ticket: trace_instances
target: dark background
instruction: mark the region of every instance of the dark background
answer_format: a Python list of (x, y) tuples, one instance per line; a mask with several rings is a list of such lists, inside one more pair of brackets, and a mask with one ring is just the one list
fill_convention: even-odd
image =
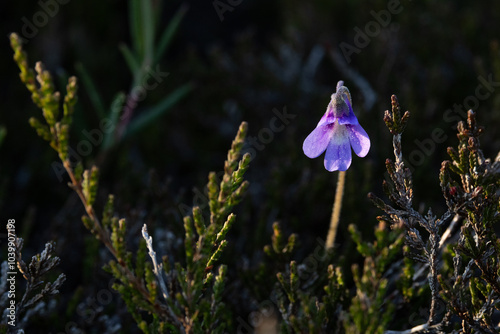
[[(260, 1), (244, 0), (220, 18), (211, 1), (166, 1), (161, 10), (161, 25), (165, 27), (180, 5), (187, 4), (188, 9), (174, 40), (160, 63), (160, 70), (171, 73), (138, 107), (137, 114), (182, 84), (192, 82), (196, 88), (153, 125), (104, 153), (97, 146), (84, 160), (84, 165), (91, 166), (98, 158), (101, 171), (98, 210), (109, 192), (117, 197), (117, 215), (128, 218), (131, 249), (138, 240), (143, 222), (148, 224), (158, 245), (157, 253), (167, 253), (176, 248), (182, 235), (181, 203), (190, 207), (198, 194), (203, 193), (209, 171), (221, 171), (227, 151), (241, 121), (249, 122), (249, 136), (258, 138), (274, 117), (273, 108), (297, 116), (256, 153), (248, 173), (249, 193), (237, 210), (237, 223), (230, 234), (230, 248), (224, 261), (237, 270), (230, 274), (235, 280), (262, 260), (262, 246), (269, 243), (272, 223), (279, 220), (286, 233), (298, 233), (300, 242), (299, 258), (312, 251), (318, 237), (325, 239), (334, 197), (337, 174), (323, 169), (323, 158), (309, 159), (302, 153), (302, 142), (314, 128), (324, 112), (338, 80), (343, 80), (351, 92), (356, 116), (371, 138), (371, 150), (364, 160), (355, 156), (348, 172), (340, 229), (337, 239), (340, 254), (354, 253), (346, 226), (354, 222), (369, 239), (379, 213), (365, 196), (370, 190), (381, 196), (385, 159), (392, 156), (392, 139), (382, 120), (384, 111), (390, 107), (390, 96), (396, 93), (403, 109), (412, 113), (403, 138), (403, 153), (414, 167), (415, 207), (426, 212), (430, 205), (438, 216), (446, 209), (439, 186), (438, 172), (448, 146), (456, 146), (455, 128), (460, 115), (450, 111), (444, 119), (446, 110), (472, 102), (481, 77), (500, 82), (500, 62), (498, 44), (500, 3), (496, 1), (400, 1), (400, 13), (391, 15), (387, 27), (371, 24), (379, 29), (359, 51), (351, 55), (351, 62), (333, 62), (331, 52), (342, 54), (341, 42), (355, 46), (357, 31), (365, 31), (376, 14), (389, 7), (386, 1)], [(96, 331), (97, 325), (87, 325), (92, 312), (117, 317), (123, 325), (130, 321), (117, 295), (113, 293), (113, 302), (99, 303), (103, 308), (80, 306), (86, 312), (78, 312), (78, 305), (90, 305), (89, 298), (108, 286), (109, 276), (100, 269), (109, 257), (79, 222), (84, 209), (64, 181), (60, 183), (51, 166), (58, 156), (29, 126), (28, 118), (42, 117), (20, 80), (8, 41), (8, 32), (23, 34), (24, 17), (31, 22), (41, 7), (37, 2), (19, 1), (0, 4), (1, 33), (0, 46), (0, 122), (7, 130), (7, 135), (0, 147), (0, 215), (6, 225), (6, 219), (16, 219), (17, 233), (25, 239), (25, 257), (41, 251), (45, 242), (55, 240), (61, 260), (60, 269), (68, 278), (61, 293), (58, 308), (67, 311), (39, 321), (47, 329), (61, 332), (70, 321), (89, 332)], [(129, 91), (132, 79), (119, 49), (121, 42), (130, 45), (127, 1), (72, 0), (60, 6), (58, 11), (24, 46), (32, 66), (40, 59), (52, 73), (59, 89), (64, 90), (66, 76), (77, 75), (76, 63), (83, 64), (94, 80), (107, 106), (118, 91)], [(486, 156), (494, 158), (499, 149), (500, 91), (498, 84), (488, 98), (481, 100), (476, 108), (478, 121), (487, 127), (481, 143)], [(99, 119), (84, 87), (80, 84), (71, 141), (74, 147), (84, 138), (82, 130), (99, 129)], [(373, 104), (366, 100), (367, 92), (359, 86), (360, 78), (368, 83), (376, 99)], [(445, 141), (437, 143), (430, 140), (435, 129), (443, 129)], [(347, 263), (359, 260), (350, 255), (342, 260)], [(127, 330), (137, 332), (133, 323)], [(249, 311), (242, 306), (241, 315)]]

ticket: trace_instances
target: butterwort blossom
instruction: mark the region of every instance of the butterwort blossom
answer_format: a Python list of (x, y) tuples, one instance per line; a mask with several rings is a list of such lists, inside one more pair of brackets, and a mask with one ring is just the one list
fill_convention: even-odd
[(346, 171), (349, 167), (351, 163), (351, 147), (359, 157), (365, 157), (370, 148), (370, 140), (366, 132), (359, 124), (358, 120), (353, 112), (350, 93), (348, 89), (343, 85), (343, 81), (339, 81), (336, 88), (336, 92), (331, 96), (331, 100), (324, 115), (321, 119), (316, 127), (303, 142), (303, 150), (306, 156), (310, 158), (315, 158), (319, 156), (326, 150), (324, 165), (328, 171)]

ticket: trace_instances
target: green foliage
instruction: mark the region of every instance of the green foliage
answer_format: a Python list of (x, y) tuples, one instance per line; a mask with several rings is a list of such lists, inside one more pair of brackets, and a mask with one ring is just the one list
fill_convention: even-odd
[[(108, 150), (118, 144), (124, 139), (129, 138), (146, 129), (154, 123), (177, 103), (192, 91), (193, 85), (189, 83), (180, 86), (156, 103), (143, 109), (136, 117), (132, 118), (140, 101), (144, 98), (143, 93), (160, 84), (169, 73), (159, 72), (159, 64), (167, 49), (171, 43), (187, 10), (186, 6), (181, 7), (164, 30), (160, 30), (158, 13), (161, 12), (162, 1), (157, 2), (150, 0), (141, 1), (137, 0), (129, 0), (129, 11), (130, 33), (132, 41), (132, 49), (125, 44), (121, 44), (119, 48), (127, 64), (133, 79), (131, 84), (130, 91), (126, 94), (122, 92), (117, 93), (113, 99), (108, 110), (106, 110), (104, 99), (99, 92), (98, 86), (82, 63), (77, 63), (76, 68), (82, 80), (83, 85), (100, 120), (106, 119), (109, 127), (113, 131), (106, 131), (101, 149)], [(148, 81), (154, 72), (159, 77), (159, 81), (149, 86)]]
[[(227, 313), (222, 299), (224, 286), (224, 282), (227, 270), (224, 264), (215, 270), (218, 261), (227, 244), (226, 236), (237, 217), (231, 212), (234, 206), (241, 200), (248, 185), (248, 181), (244, 181), (243, 176), (248, 167), (250, 161), (248, 153), (241, 157), (241, 151), (247, 131), (247, 123), (242, 123), (229, 151), (221, 181), (217, 184), (215, 171), (209, 174), (208, 191), (208, 198), (210, 211), (208, 221), (204, 220), (204, 215), (199, 207), (194, 207), (191, 216), (184, 217), (185, 240), (184, 244), (185, 252), (186, 267), (182, 267), (178, 262), (175, 266), (176, 270), (175, 277), (177, 281), (179, 292), (174, 296), (178, 304), (178, 310), (174, 313), (185, 313), (181, 320), (186, 333), (223, 333), (227, 323), (221, 320)], [(207, 288), (212, 294), (206, 294)]]
[[(243, 179), (250, 162), (250, 155), (241, 153), (248, 127), (246, 123), (242, 123), (228, 153), (228, 157), (224, 165), (224, 173), (219, 183), (215, 171), (209, 174), (208, 190), (210, 207), (209, 219), (206, 223), (199, 207), (194, 207), (192, 215), (184, 217), (185, 237), (185, 266), (177, 262), (172, 268), (167, 257), (163, 258), (165, 270), (157, 261), (151, 238), (144, 225), (143, 234), (146, 243), (141, 243), (135, 255), (127, 249), (127, 222), (114, 216), (113, 196), (109, 195), (100, 220), (95, 212), (94, 205), (98, 190), (98, 167), (83, 170), (82, 163), (73, 168), (68, 156), (69, 136), (73, 108), (76, 100), (76, 78), (70, 78), (63, 106), (63, 116), (59, 121), (59, 92), (55, 92), (51, 76), (48, 71), (43, 70), (41, 63), (37, 63), (36, 69), (39, 86), (32, 83), (33, 71), (28, 68), (27, 61), (16, 34), (11, 34), (11, 43), (15, 53), (14, 57), (21, 70), (21, 78), (32, 94), (33, 100), (42, 110), (46, 125), (32, 117), (30, 123), (41, 137), (49, 142), (57, 152), (71, 180), (69, 185), (80, 197), (86, 212), (82, 219), (83, 225), (103, 243), (114, 257), (105, 268), (117, 280), (113, 286), (121, 295), (138, 326), (144, 333), (222, 333), (229, 322), (221, 320), (226, 317), (227, 311), (222, 300), (227, 267), (223, 264), (216, 270), (219, 259), (228, 242), (226, 237), (237, 216), (230, 212), (242, 200), (249, 183)], [(152, 263), (145, 261), (147, 247)], [(168, 290), (164, 275), (170, 283)]]
[(404, 236), (399, 229), (389, 230), (384, 221), (380, 221), (375, 233), (376, 240), (372, 243), (363, 241), (360, 233), (352, 223), (349, 227), (349, 231), (357, 246), (358, 251), (365, 258), (362, 272), (357, 264), (352, 265), (353, 278), (356, 288), (356, 293), (351, 302), (348, 313), (343, 322), (346, 333), (383, 333), (393, 317), (395, 306), (391, 300), (392, 296), (389, 289), (389, 284), (399, 281), (400, 271), (390, 266), (401, 252)]
[[(115, 137), (119, 139), (131, 136), (145, 129), (157, 120), (174, 105), (188, 94), (193, 88), (192, 84), (186, 84), (179, 87), (156, 104), (143, 111), (139, 116), (127, 124), (135, 106), (138, 102), (135, 89), (142, 86), (152, 69), (158, 64), (172, 40), (187, 10), (187, 7), (181, 7), (163, 31), (159, 31), (159, 18), (162, 2), (155, 2), (151, 0), (142, 1), (138, 0), (129, 0), (129, 10), (130, 34), (132, 38), (132, 50), (125, 44), (120, 45), (120, 49), (126, 61), (133, 78), (131, 89), (127, 97), (126, 105), (131, 107), (125, 111), (120, 124), (113, 124), (116, 128)], [(106, 141), (107, 145), (112, 145), (115, 141), (109, 135)], [(116, 121), (117, 117), (111, 117)]]
[(43, 116), (47, 124), (45, 125), (35, 118), (30, 119), (30, 125), (35, 128), (39, 136), (50, 143), (51, 147), (57, 151), (62, 161), (68, 161), (67, 154), (68, 150), (69, 128), (73, 111), (73, 107), (76, 102), (77, 81), (75, 77), (71, 77), (68, 81), (67, 88), (67, 93), (64, 99), (63, 110), (63, 117), (58, 120), (60, 114), (59, 109), (60, 93), (54, 90), (54, 86), (52, 78), (49, 72), (44, 69), (42, 63), (38, 62), (35, 67), (37, 83), (35, 81), (35, 72), (28, 66), (28, 62), (26, 54), (22, 49), (20, 37), (14, 33), (10, 35), (11, 46), (14, 51), (14, 59), (21, 71), (20, 76), (21, 80), (32, 94), (32, 100), (42, 111)]
[[(405, 301), (409, 301), (416, 295), (415, 290), (413, 286), (413, 278), (415, 273), (414, 262), (410, 258), (406, 257), (404, 259), (404, 266), (402, 270), (402, 274), (398, 282), (398, 286), (405, 300)], [(408, 247), (405, 248), (405, 253), (408, 253)]]
[[(499, 240), (493, 227), (499, 220), (499, 192), (498, 161), (492, 164), (485, 159), (479, 145), (479, 136), (484, 130), (476, 124), (474, 111), (469, 110), (467, 122), (460, 122), (458, 126), (459, 149), (448, 148), (448, 153), (452, 160), (443, 162), (439, 178), (441, 187), (448, 209), (438, 220), (429, 208), (427, 215), (423, 215), (412, 207), (413, 197), (413, 187), (411, 173), (403, 161), (401, 142), (401, 134), (406, 124), (408, 112), (401, 118), (398, 101), (393, 95), (392, 102), (392, 112), (386, 111), (384, 121), (393, 135), (393, 143), (396, 162), (386, 160), (386, 166), (392, 184), (384, 183), (384, 189), (387, 195), (399, 208), (395, 209), (370, 193), (370, 199), (387, 214), (379, 218), (396, 226), (404, 226), (406, 231), (406, 241), (411, 250), (406, 254), (415, 260), (423, 263), (419, 273), (428, 266), (427, 283), (431, 291), (431, 300), (428, 323), (420, 325), (419, 330), (443, 330), (451, 325), (451, 314), (455, 315), (461, 319), (461, 330), (465, 333), (493, 333), (497, 331), (492, 319), (500, 291), (499, 281), (500, 263), (498, 252)], [(400, 286), (406, 299), (411, 298), (414, 294), (409, 278), (419, 276), (406, 263), (404, 271), (404, 279)], [(453, 254), (451, 259), (448, 251), (444, 251), (444, 244), (457, 223), (463, 221), (456, 240), (449, 247)], [(438, 301), (442, 299), (446, 304), (446, 313), (442, 310), (438, 311)], [(440, 253), (445, 257), (446, 266), (438, 266)], [(441, 226), (445, 223), (450, 223), (447, 229), (441, 236)]]
[[(341, 315), (341, 311), (347, 300), (347, 291), (342, 271), (340, 267), (329, 264), (334, 257), (334, 252), (321, 245), (321, 249), (316, 249), (300, 263), (293, 260), (281, 271), (276, 274), (278, 285), (275, 290), (277, 305), (282, 317), (281, 333), (333, 333), (336, 329), (338, 332)], [(265, 246), (264, 251), (278, 264), (291, 256), (296, 244), (296, 234), (291, 234), (286, 243), (279, 224), (275, 223), (273, 226), (272, 245)]]
[[(110, 195), (104, 211), (103, 224), (111, 228), (111, 243), (118, 260), (110, 262), (107, 269), (121, 283), (115, 283), (114, 287), (122, 296), (130, 312), (141, 330), (145, 333), (222, 333), (228, 324), (227, 317), (228, 312), (222, 300), (227, 269), (223, 264), (215, 271), (220, 255), (227, 245), (226, 235), (237, 217), (229, 211), (240, 201), (249, 182), (243, 180), (244, 171), (248, 168), (249, 158), (248, 154), (241, 157), (241, 149), (247, 129), (246, 123), (242, 123), (229, 153), (224, 176), (219, 185), (209, 184), (210, 192), (217, 195), (209, 199), (215, 202), (210, 211), (210, 221), (206, 222), (199, 207), (194, 207), (191, 216), (184, 217), (185, 240), (184, 244), (185, 254), (185, 267), (180, 262), (171, 267), (168, 257), (163, 257), (163, 263), (158, 263), (151, 238), (144, 226), (143, 236), (146, 243), (141, 243), (135, 258), (135, 266), (132, 262), (132, 254), (126, 251), (125, 236), (125, 223), (123, 219), (111, 218), (113, 199)], [(139, 310), (146, 311), (152, 317), (144, 317)], [(146, 246), (152, 263), (146, 261)], [(138, 284), (141, 289), (137, 290)]]
[(454, 246), (453, 267), (453, 277), (440, 276), (440, 283), (443, 288), (442, 297), (446, 301), (450, 311), (462, 319), (462, 327), (463, 331), (492, 333), (496, 331), (493, 318), (500, 296), (500, 264), (499, 241), (494, 227), (499, 221), (498, 213), (500, 209), (499, 195), (500, 179), (495, 171), (498, 165), (498, 160), (492, 164), (485, 159), (479, 145), (479, 137), (484, 129), (476, 124), (476, 116), (473, 111), (469, 111), (467, 121), (459, 123), (457, 136), (459, 140), (458, 149), (448, 148), (451, 161), (444, 161), (440, 173), (441, 187), (449, 209), (457, 213), (463, 220), (458, 241)]
[(318, 295), (302, 287), (312, 283), (303, 281), (303, 271), (308, 269), (298, 268), (296, 261), (291, 261), (289, 267), (288, 278), (281, 272), (277, 274), (277, 278), (284, 293), (277, 292), (279, 310), (283, 318), (281, 329), (282, 333), (331, 333), (338, 328), (340, 317), (340, 311), (345, 301), (347, 293), (342, 272), (340, 268), (329, 265), (327, 269), (326, 284)]
[(265, 245), (264, 250), (265, 254), (274, 260), (288, 262), (293, 252), (297, 245), (297, 234), (291, 234), (285, 242), (285, 238), (278, 222), (273, 223), (273, 230), (272, 241), (271, 245)]
[[(231, 44), (231, 51), (202, 52), (202, 58), (179, 48), (181, 68), (202, 87), (175, 120), (198, 134), (211, 148), (219, 140), (227, 140), (228, 129), (249, 116), (261, 123), (278, 101), (285, 101), (297, 116), (323, 107), (321, 100), (330, 93), (331, 74), (343, 73), (356, 83), (378, 82), (376, 87), (364, 90), (367, 124), (377, 124), (379, 104), (369, 103), (369, 93), (384, 95), (389, 84), (400, 89), (412, 111), (412, 127), (407, 112), (403, 113), (395, 96), (391, 98), (392, 107), (383, 117), (394, 145), (378, 145), (361, 169), (354, 164), (346, 193), (342, 220), (353, 224), (339, 229), (339, 249), (319, 257), (307, 248), (325, 226), (321, 225), (330, 205), (329, 176), (301, 162), (298, 146), (302, 133), (302, 120), (273, 133), (274, 142), (258, 153), (256, 174), (261, 181), (240, 216), (233, 213), (249, 186), (244, 179), (251, 157), (241, 155), (247, 130), (244, 122), (234, 141), (222, 173), (209, 173), (205, 205), (195, 206), (187, 217), (166, 218), (170, 205), (184, 201), (182, 191), (167, 192), (168, 201), (155, 194), (164, 184), (139, 193), (130, 180), (143, 179), (148, 165), (115, 177), (121, 181), (110, 184), (105, 165), (91, 166), (69, 160), (71, 125), (79, 125), (73, 117), (78, 87), (76, 77), (69, 78), (65, 94), (56, 91), (55, 78), (39, 63), (31, 70), (18, 36), (10, 35), (21, 78), (43, 115), (28, 120), (38, 135), (56, 151), (85, 210), (82, 221), (94, 239), (89, 251), (97, 255), (95, 244), (103, 243), (113, 258), (106, 267), (138, 328), (145, 333), (233, 333), (240, 316), (252, 315), (256, 301), (273, 298), (282, 318), (277, 319), (283, 333), (497, 333), (499, 314), (500, 243), (498, 239), (500, 167), (499, 158), (487, 159), (482, 154), (496, 148), (495, 130), (483, 133), (471, 111), (458, 128), (458, 147), (448, 148), (449, 161), (443, 162), (439, 179), (445, 201), (436, 198), (429, 166), (412, 166), (403, 158), (402, 133), (409, 141), (427, 130), (443, 126), (439, 113), (472, 92), (471, 82), (478, 74), (463, 64), (471, 57), (483, 78), (493, 78), (491, 87), (479, 87), (492, 98), (481, 99), (478, 114), (485, 125), (498, 119), (499, 44), (486, 33), (478, 37), (475, 32), (484, 14), (497, 18), (498, 4), (483, 8), (477, 5), (461, 9), (455, 3), (404, 3), (402, 13), (392, 16), (389, 27), (370, 40), (370, 46), (352, 56), (353, 64), (335, 64), (335, 49), (322, 42), (311, 46), (318, 30), (336, 32), (342, 41), (353, 41), (352, 22), (370, 22), (387, 4), (382, 1), (311, 4), (295, 1), (278, 4), (279, 21), (298, 23), (279, 27), (284, 35), (260, 52), (261, 40), (250, 33)], [(130, 45), (119, 46), (132, 77), (129, 93), (118, 92), (109, 100), (83, 64), (77, 65), (77, 72), (100, 121), (106, 118), (114, 130), (105, 133), (101, 149), (105, 151), (145, 130), (192, 91), (192, 84), (177, 86), (154, 103), (140, 108), (133, 93), (164, 56), (185, 17), (186, 9), (182, 7), (163, 30), (160, 25), (161, 1), (129, 0)], [(377, 160), (390, 150), (395, 158), (386, 160), (383, 187), (387, 200), (369, 195), (376, 206), (384, 212), (372, 238), (366, 237), (375, 221), (365, 214), (371, 211), (358, 202), (384, 165)], [(187, 149), (197, 137), (191, 137), (174, 148), (186, 155), (186, 162), (175, 161), (175, 166), (184, 172), (174, 174), (175, 187), (189, 177), (192, 158)], [(478, 53), (449, 52), (456, 45), (481, 47), (491, 42), (493, 77)], [(431, 30), (432, 50), (422, 47), (422, 36), (406, 37), (409, 30), (423, 25)], [(84, 289), (78, 288), (65, 317), (74, 319)], [(147, 147), (157, 152), (168, 142), (181, 138), (174, 128), (165, 139)], [(434, 166), (442, 151), (437, 142), (424, 161)], [(460, 23), (466, 37), (450, 37), (457, 26), (447, 21), (447, 16)], [(382, 142), (389, 135), (367, 129), (373, 144)], [(273, 224), (271, 243), (262, 250), (263, 241), (277, 215), (282, 222)], [(111, 187), (117, 187), (120, 200), (99, 195)], [(144, 226), (141, 239), (134, 221), (147, 222), (156, 245)], [(399, 78), (389, 69), (406, 67), (409, 58), (413, 66)], [(196, 164), (199, 171), (212, 152), (205, 149)], [(346, 14), (333, 25), (327, 15), (317, 12)], [(245, 16), (249, 11), (236, 7), (226, 14)], [(445, 111), (443, 122), (465, 116)], [(84, 259), (85, 270), (100, 259), (96, 257)], [(106, 313), (124, 315), (119, 303)], [(269, 127), (282, 128), (278, 118), (272, 118)], [(129, 164), (129, 151), (116, 160)], [(460, 75), (450, 69), (458, 59)], [(230, 246), (236, 253), (230, 258), (224, 256)], [(282, 227), (296, 231), (287, 238)], [(432, 21), (440, 22), (439, 29), (432, 30)], [(215, 123), (222, 136), (213, 136)], [(165, 228), (170, 234), (165, 251)], [(122, 332), (135, 332), (137, 328), (122, 328)], [(457, 9), (457, 15), (450, 15), (448, 7)], [(397, 48), (402, 57), (391, 57)], [(55, 208), (42, 208), (44, 215)], [(0, 128), (0, 143), (6, 134)], [(373, 64), (384, 64), (375, 72)], [(20, 135), (9, 127), (9, 135)], [(210, 26), (203, 33), (211, 36)]]

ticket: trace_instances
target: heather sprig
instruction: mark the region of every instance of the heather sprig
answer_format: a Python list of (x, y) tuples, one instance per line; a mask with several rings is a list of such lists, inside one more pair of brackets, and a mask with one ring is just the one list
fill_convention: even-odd
[(266, 255), (270, 258), (275, 261), (282, 262), (288, 262), (293, 253), (297, 245), (297, 234), (292, 234), (286, 239), (281, 228), (279, 223), (275, 222), (273, 225), (273, 233), (271, 241), (271, 245), (264, 246), (264, 251)]
[(485, 158), (480, 147), (479, 135), (485, 130), (477, 125), (475, 113), (471, 110), (467, 113), (467, 120), (459, 123), (457, 136), (459, 141), (458, 148), (447, 148), (451, 160), (443, 162), (440, 174), (441, 187), (449, 209), (457, 213), (463, 220), (459, 233), (459, 237), (453, 249), (453, 276), (448, 278), (443, 275), (439, 277), (443, 290), (442, 295), (448, 306), (451, 313), (459, 317), (462, 321), (462, 331), (467, 332), (496, 333), (499, 329), (493, 318), (499, 314), (498, 307), (500, 300), (500, 243), (494, 227), (500, 220), (499, 214), (500, 210), (499, 191), (500, 183), (499, 170), (500, 162), (498, 158), (493, 161)]
[[(54, 86), (49, 72), (45, 71), (40, 62), (36, 67), (38, 75), (38, 86), (31, 80), (33, 71), (28, 67), (26, 54), (22, 50), (19, 37), (15, 34), (10, 34), (11, 44), (15, 52), (14, 58), (21, 70), (21, 78), (31, 92), (33, 100), (42, 109), (46, 125), (31, 118), (30, 123), (41, 137), (48, 141), (53, 149), (57, 152), (66, 171), (71, 181), (69, 185), (78, 195), (87, 213), (82, 218), (82, 222), (89, 231), (106, 246), (115, 259), (109, 262), (108, 269), (122, 283), (115, 283), (114, 287), (120, 292), (131, 310), (135, 310), (136, 305), (131, 299), (141, 300), (139, 306), (143, 309), (157, 313), (167, 318), (175, 324), (177, 319), (169, 310), (158, 303), (155, 298), (151, 297), (153, 290), (147, 288), (142, 277), (137, 277), (132, 262), (132, 254), (126, 250), (124, 239), (126, 232), (126, 225), (125, 220), (111, 217), (113, 210), (113, 197), (110, 196), (101, 221), (94, 209), (93, 205), (98, 189), (98, 169), (94, 165), (91, 169), (84, 170), (79, 163), (74, 169), (68, 157), (69, 133), (69, 128), (72, 118), (72, 110), (76, 100), (76, 78), (72, 77), (69, 81), (63, 109), (63, 118), (57, 119), (59, 104), (54, 104), (56, 97), (61, 93), (52, 91)], [(140, 328), (144, 330), (146, 326), (142, 327), (138, 320)], [(141, 319), (137, 315), (136, 320)]]
[[(182, 267), (179, 263), (175, 263), (176, 275), (168, 280), (176, 280), (177, 292), (173, 295), (183, 316), (183, 325), (187, 333), (222, 333), (228, 324), (223, 320), (227, 311), (222, 300), (222, 292), (224, 288), (227, 269), (225, 265), (218, 266), (219, 260), (228, 243), (226, 236), (236, 219), (235, 215), (231, 212), (235, 205), (240, 202), (248, 187), (249, 183), (243, 179), (244, 174), (248, 167), (250, 160), (250, 154), (240, 155), (247, 131), (247, 123), (243, 122), (240, 126), (237, 134), (228, 153), (227, 159), (224, 165), (224, 173), (221, 181), (217, 183), (215, 171), (210, 173), (207, 187), (209, 206), (209, 217), (207, 221), (200, 207), (196, 206), (192, 209), (192, 214), (184, 217), (185, 240), (184, 244), (186, 266)], [(168, 260), (165, 256), (163, 262), (167, 265)], [(211, 293), (206, 294), (207, 288)]]
[[(438, 322), (436, 310), (439, 297), (438, 268), (438, 259), (441, 238), (440, 229), (443, 223), (451, 221), (453, 211), (446, 211), (439, 219), (434, 215), (431, 209), (424, 215), (413, 208), (413, 188), (411, 170), (405, 166), (402, 153), (401, 136), (409, 117), (409, 112), (405, 112), (402, 117), (397, 97), (393, 95), (391, 99), (392, 110), (385, 112), (384, 120), (393, 136), (393, 144), (395, 160), (386, 159), (386, 167), (391, 183), (383, 181), (383, 186), (386, 194), (396, 207), (387, 204), (370, 192), (369, 197), (373, 203), (386, 213), (381, 219), (399, 227), (404, 226), (406, 230), (406, 242), (411, 248), (412, 252), (407, 255), (425, 265), (428, 269), (427, 281), (431, 290), (431, 303), (428, 324), (430, 326)], [(426, 237), (429, 241), (424, 241)]]
[[(66, 275), (62, 272), (56, 279), (52, 280), (48, 277), (60, 263), (60, 258), (55, 255), (55, 242), (47, 242), (43, 251), (33, 256), (28, 264), (23, 260), (22, 254), (22, 250), (24, 242), (22, 238), (16, 238), (15, 243), (15, 260), (17, 265), (17, 269), (26, 282), (26, 285), (21, 299), (13, 297), (18, 300), (15, 306), (15, 318), (14, 322), (9, 316), (10, 310), (6, 304), (13, 299), (7, 296), (13, 293), (21, 296), (21, 290), (13, 291), (10, 290), (7, 278), (15, 278), (18, 283), (20, 281), (11, 273), (15, 271), (7, 266), (7, 261), (2, 262), (0, 277), (2, 281), (0, 285), (0, 307), (3, 307), (2, 317), (0, 321), (0, 333), (7, 333), (8, 329), (13, 327), (7, 326), (8, 320), (15, 324), (15, 328), (21, 332), (24, 327), (28, 324), (29, 319), (38, 315), (43, 315), (46, 311), (49, 299), (59, 294), (59, 290), (66, 279)], [(17, 283), (13, 286), (19, 286)]]
[[(392, 96), (392, 111), (386, 111), (384, 121), (393, 135), (393, 142), (395, 161), (387, 159), (386, 166), (390, 182), (383, 182), (385, 193), (396, 206), (389, 205), (374, 195), (368, 194), (371, 200), (387, 214), (378, 219), (389, 222), (394, 226), (404, 227), (406, 236), (405, 240), (410, 249), (405, 255), (422, 264), (413, 274), (413, 285), (408, 280), (402, 287), (405, 298), (411, 297), (422, 273), (428, 271), (426, 282), (432, 292), (428, 322), (412, 328), (412, 332), (423, 332), (427, 331), (439, 333), (453, 325), (452, 314), (461, 318), (460, 333), (496, 333), (499, 327), (493, 323), (497, 298), (500, 296), (500, 263), (498, 254), (499, 246), (498, 238), (493, 227), (498, 220), (499, 205), (498, 190), (499, 184), (498, 169), (499, 163), (485, 159), (480, 147), (478, 138), (483, 129), (476, 124), (475, 114), (471, 109), (467, 115), (467, 121), (458, 123), (459, 149), (447, 148), (452, 161), (443, 161), (439, 179), (448, 210), (438, 218), (433, 214), (430, 208), (425, 216), (413, 208), (413, 187), (411, 173), (404, 163), (401, 142), (401, 136), (409, 117), (408, 111), (402, 117), (396, 96)], [(451, 266), (443, 266), (441, 257), (448, 258), (447, 249), (451, 249), (453, 259)], [(445, 302), (446, 310), (437, 313), (437, 304), (441, 301)], [(405, 269), (405, 277), (414, 270)], [(443, 226), (448, 226), (443, 233)], [(443, 247), (451, 242), (450, 247)], [(460, 229), (455, 228), (461, 223)]]
[[(341, 311), (346, 301), (347, 293), (343, 274), (341, 268), (332, 264), (328, 265), (327, 268), (318, 268), (318, 270), (324, 270), (327, 272), (317, 274), (309, 281), (304, 281), (303, 276), (309, 274), (304, 264), (299, 264), (295, 261), (291, 261), (286, 273), (278, 272), (277, 277), (280, 286), (276, 292), (276, 296), (279, 310), (283, 319), (281, 330), (282, 333), (335, 333), (340, 330)], [(327, 283), (316, 293), (313, 288), (315, 280)], [(319, 279), (319, 275), (326, 276), (325, 279)]]
[(380, 221), (375, 230), (376, 240), (372, 243), (362, 240), (361, 234), (354, 224), (349, 225), (349, 231), (353, 240), (356, 244), (358, 252), (363, 256), (364, 260), (362, 270), (358, 264), (353, 264), (351, 268), (356, 289), (355, 295), (352, 299), (348, 310), (345, 314), (343, 324), (346, 333), (378, 333), (382, 334), (392, 319), (396, 307), (393, 300), (396, 295), (392, 292), (402, 273), (394, 264), (398, 264), (397, 257), (401, 255), (404, 236), (399, 229), (390, 230), (384, 221)]
[[(22, 49), (21, 39), (17, 34), (13, 33), (10, 37), (11, 46), (14, 51), (14, 58), (21, 72), (20, 75), (21, 80), (32, 94), (32, 100), (42, 111), (46, 124), (41, 123), (37, 118), (32, 117), (29, 121), (30, 125), (36, 130), (37, 134), (45, 140), (49, 142), (51, 147), (58, 152), (60, 159), (69, 163), (67, 152), (68, 152), (69, 127), (71, 123), (73, 107), (76, 102), (77, 81), (75, 77), (70, 77), (66, 88), (67, 93), (64, 99), (63, 108), (63, 117), (58, 120), (59, 116), (59, 111), (60, 93), (54, 90), (54, 86), (52, 78), (49, 72), (45, 70), (41, 62), (37, 62), (34, 72), (29, 66), (26, 53)], [(35, 80), (35, 71), (37, 75)]]
[(347, 301), (348, 294), (345, 279), (341, 267), (331, 263), (336, 256), (333, 250), (326, 248), (324, 244), (318, 245), (315, 250), (302, 261), (291, 260), (287, 263), (283, 261), (291, 257), (297, 242), (297, 235), (291, 234), (286, 241), (279, 224), (275, 223), (273, 227), (272, 244), (265, 246), (264, 250), (273, 261), (274, 268), (284, 266), (283, 270), (276, 273), (277, 283), (273, 292), (273, 297), (283, 320), (281, 324), (281, 333), (337, 333), (341, 327), (341, 312)]
[[(190, 216), (184, 217), (185, 240), (185, 264), (177, 263), (172, 266), (166, 255), (159, 263), (153, 247), (153, 239), (148, 233), (145, 224), (142, 232), (143, 238), (136, 253), (129, 251), (126, 243), (127, 223), (125, 219), (116, 217), (114, 213), (114, 195), (109, 195), (100, 218), (94, 207), (97, 195), (99, 172), (96, 166), (84, 170), (81, 161), (73, 167), (67, 154), (69, 145), (69, 128), (71, 124), (73, 107), (76, 101), (76, 78), (72, 77), (69, 81), (66, 95), (64, 99), (62, 118), (59, 112), (59, 92), (54, 92), (54, 85), (50, 73), (44, 70), (41, 63), (37, 63), (38, 85), (31, 80), (33, 72), (28, 66), (26, 54), (22, 50), (17, 34), (11, 34), (11, 44), (15, 52), (15, 59), (21, 70), (21, 78), (32, 94), (34, 102), (41, 108), (45, 124), (33, 118), (30, 123), (58, 154), (71, 181), (69, 185), (78, 195), (86, 211), (82, 221), (86, 228), (105, 245), (114, 258), (104, 268), (116, 278), (113, 288), (119, 292), (138, 326), (144, 333), (222, 333), (228, 322), (223, 320), (228, 313), (222, 300), (227, 269), (225, 265), (216, 266), (228, 242), (226, 236), (235, 221), (235, 216), (231, 211), (242, 199), (250, 183), (243, 178), (251, 160), (249, 154), (240, 155), (247, 131), (247, 124), (243, 121), (233, 142), (224, 166), (224, 173), (219, 183), (215, 172), (210, 173), (208, 182), (209, 220), (205, 221), (204, 215), (199, 207), (194, 207)], [(148, 252), (151, 262), (145, 260)]]

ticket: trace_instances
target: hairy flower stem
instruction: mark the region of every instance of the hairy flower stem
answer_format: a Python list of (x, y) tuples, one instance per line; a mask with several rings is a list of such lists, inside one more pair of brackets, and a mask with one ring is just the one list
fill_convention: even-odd
[(336, 237), (341, 210), (345, 183), (345, 177), (346, 171), (339, 171), (339, 175), (337, 185), (335, 199), (333, 207), (329, 230), (326, 241), (326, 249), (330, 249), (333, 248), (334, 242)]

